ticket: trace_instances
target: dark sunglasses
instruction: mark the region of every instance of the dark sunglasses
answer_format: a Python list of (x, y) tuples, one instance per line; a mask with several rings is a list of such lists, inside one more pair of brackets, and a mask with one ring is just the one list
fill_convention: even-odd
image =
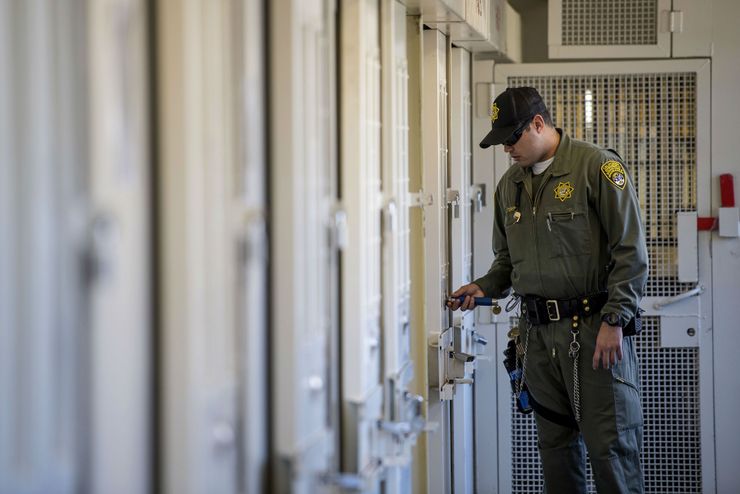
[(519, 140), (523, 134), (530, 124), (532, 120), (528, 120), (518, 128), (514, 132), (510, 137), (503, 141), (503, 144), (510, 147), (515, 145)]

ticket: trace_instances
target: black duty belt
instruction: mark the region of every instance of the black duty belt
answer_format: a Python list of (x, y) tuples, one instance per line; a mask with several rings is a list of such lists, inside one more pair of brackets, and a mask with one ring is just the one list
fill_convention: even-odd
[(585, 316), (598, 313), (605, 304), (608, 297), (608, 292), (601, 292), (596, 294), (566, 300), (552, 299), (548, 299), (533, 295), (526, 295), (522, 296), (522, 308), (523, 314), (532, 325), (539, 325), (554, 322), (573, 317), (574, 315)]

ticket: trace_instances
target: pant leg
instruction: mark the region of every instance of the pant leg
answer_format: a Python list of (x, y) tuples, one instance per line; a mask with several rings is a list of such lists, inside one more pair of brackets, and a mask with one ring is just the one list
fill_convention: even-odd
[[(542, 461), (545, 480), (545, 492), (555, 494), (563, 493), (574, 494), (583, 494), (587, 493), (585, 475), (585, 454), (582, 440), (579, 431), (553, 423), (535, 413), (537, 428), (539, 453)], [(563, 338), (561, 325), (536, 326), (530, 330), (525, 373), (525, 379), (530, 392), (540, 404), (558, 413), (566, 415), (571, 413), (567, 384), (563, 381), (557, 351), (553, 357), (553, 349), (560, 345), (555, 340)], [(522, 326), (520, 333), (524, 338), (526, 329)]]
[(581, 331), (580, 373), (582, 413), (581, 431), (591, 460), (597, 491), (602, 494), (644, 493), (644, 482), (640, 459), (643, 429), (643, 420), (640, 399), (637, 359), (632, 338), (624, 338), (623, 343), (623, 360), (610, 369), (592, 369), (592, 359), (595, 347), (595, 341), (600, 323), (590, 321)]
[(586, 457), (580, 433), (576, 430), (553, 423), (535, 413), (538, 435), (538, 446), (543, 468), (546, 493), (587, 494), (585, 471)]

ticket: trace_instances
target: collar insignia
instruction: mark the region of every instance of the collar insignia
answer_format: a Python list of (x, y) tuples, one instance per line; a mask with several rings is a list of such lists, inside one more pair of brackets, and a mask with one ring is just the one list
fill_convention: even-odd
[(626, 173), (621, 163), (610, 159), (601, 165), (601, 169), (602, 173), (608, 181), (621, 190), (624, 190), (626, 183)]
[(499, 109), (496, 103), (494, 102), (491, 107), (491, 121), (494, 122), (498, 119)]
[(555, 198), (563, 202), (567, 199), (570, 199), (574, 190), (574, 186), (569, 182), (561, 182), (556, 186), (554, 190), (555, 194)]

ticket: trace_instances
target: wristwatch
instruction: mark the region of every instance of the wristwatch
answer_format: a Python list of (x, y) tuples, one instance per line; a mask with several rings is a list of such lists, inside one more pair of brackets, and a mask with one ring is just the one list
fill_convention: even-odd
[(602, 321), (607, 323), (608, 325), (613, 326), (622, 326), (619, 315), (618, 314), (613, 312), (609, 312), (602, 315)]

